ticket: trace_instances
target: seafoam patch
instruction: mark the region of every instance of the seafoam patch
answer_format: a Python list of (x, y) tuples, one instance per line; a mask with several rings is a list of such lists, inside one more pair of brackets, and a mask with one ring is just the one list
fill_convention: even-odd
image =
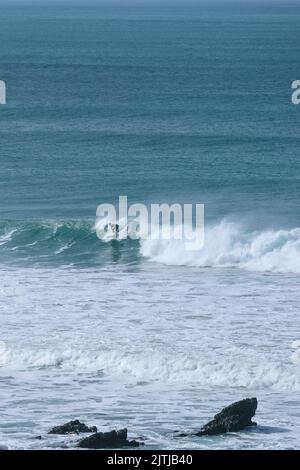
[(0, 340), (0, 364), (4, 362), (5, 355), (6, 351), (6, 345), (4, 341)]
[(300, 364), (300, 340), (296, 340), (298, 341), (294, 341), (291, 345), (291, 348), (294, 350), (291, 356), (291, 360), (293, 364)]

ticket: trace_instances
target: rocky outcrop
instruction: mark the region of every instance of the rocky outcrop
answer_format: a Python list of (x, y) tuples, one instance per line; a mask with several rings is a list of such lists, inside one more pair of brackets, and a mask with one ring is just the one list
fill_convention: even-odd
[(97, 429), (95, 426), (91, 427), (86, 426), (83, 422), (82, 424), (79, 420), (74, 420), (60, 426), (53, 427), (48, 433), (49, 434), (58, 434), (62, 435), (67, 434), (91, 433), (97, 433)]
[(92, 449), (116, 448), (127, 447), (138, 447), (142, 444), (134, 440), (129, 442), (127, 439), (127, 429), (123, 429), (118, 431), (102, 432), (96, 433), (83, 439), (78, 442), (77, 447), (81, 448)]
[(201, 428), (199, 432), (195, 434), (198, 436), (211, 435), (215, 435), (228, 432), (238, 432), (246, 427), (256, 425), (256, 423), (252, 422), (252, 418), (255, 414), (257, 407), (257, 398), (248, 398), (234, 403), (226, 407), (219, 413), (215, 415), (214, 419)]

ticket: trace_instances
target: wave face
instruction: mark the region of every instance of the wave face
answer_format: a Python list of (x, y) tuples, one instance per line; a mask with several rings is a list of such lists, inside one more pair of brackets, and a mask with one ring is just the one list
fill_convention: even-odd
[(135, 240), (127, 239), (104, 242), (98, 239), (95, 230), (93, 221), (86, 221), (41, 221), (19, 222), (4, 221), (0, 223), (0, 250), (1, 262), (20, 263), (28, 263), (66, 265), (93, 265), (98, 266), (108, 263), (137, 263), (150, 261), (172, 266), (186, 266), (206, 268), (239, 268), (252, 271), (294, 273), (300, 273), (300, 228), (282, 230), (246, 231), (239, 225), (225, 221), (206, 228), (205, 233), (205, 243), (203, 249), (196, 251), (187, 251), (185, 240)]
[(121, 261), (127, 264), (134, 261), (136, 257), (135, 252), (138, 254), (138, 246), (126, 239), (126, 247), (123, 243), (112, 242), (108, 244), (101, 242), (97, 237), (94, 226), (94, 221), (90, 220), (79, 220), (75, 221), (69, 220), (47, 220), (45, 221), (26, 221), (22, 222), (8, 221), (2, 221), (0, 224), (0, 259), (2, 263), (8, 262), (13, 263), (46, 265), (44, 264), (64, 265), (101, 266), (101, 264)]

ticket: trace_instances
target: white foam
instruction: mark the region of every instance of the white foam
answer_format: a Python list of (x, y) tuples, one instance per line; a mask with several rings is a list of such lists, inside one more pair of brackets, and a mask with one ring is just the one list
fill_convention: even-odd
[(154, 381), (166, 383), (195, 383), (202, 387), (242, 387), (279, 390), (300, 391), (300, 379), (299, 368), (290, 362), (286, 364), (264, 359), (257, 360), (257, 357), (241, 356), (235, 357), (225, 353), (221, 356), (203, 357), (183, 354), (177, 355), (164, 354), (158, 351), (141, 354), (129, 354), (112, 351), (92, 352), (69, 349), (61, 352), (51, 351), (6, 351), (4, 367), (8, 369), (21, 370), (50, 368), (56, 368), (74, 373), (85, 372), (90, 372), (102, 370), (104, 374), (112, 379), (123, 377), (127, 380), (131, 377), (134, 381)]
[(0, 246), (5, 244), (11, 240), (12, 239), (12, 235), (16, 232), (17, 232), (17, 229), (13, 229), (1, 236), (0, 237)]
[(205, 245), (200, 251), (186, 251), (184, 240), (145, 240), (141, 242), (141, 254), (152, 261), (172, 265), (204, 267), (237, 267), (257, 271), (288, 272), (300, 273), (300, 228), (289, 230), (270, 230), (258, 232), (246, 232), (236, 224), (224, 221), (205, 230)]

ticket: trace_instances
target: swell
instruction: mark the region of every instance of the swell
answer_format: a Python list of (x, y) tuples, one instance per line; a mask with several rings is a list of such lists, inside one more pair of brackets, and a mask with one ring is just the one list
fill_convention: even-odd
[(84, 264), (97, 266), (106, 263), (136, 263), (148, 261), (173, 266), (187, 266), (203, 268), (239, 268), (254, 271), (271, 272), (300, 273), (300, 228), (276, 230), (249, 231), (238, 225), (226, 221), (222, 221), (205, 229), (205, 243), (203, 249), (196, 251), (188, 251), (184, 240), (135, 240), (127, 239), (119, 241), (114, 240), (107, 243), (100, 241), (96, 234), (93, 220), (73, 220), (55, 221), (0, 221), (0, 263), (10, 262), (14, 263), (25, 262), (44, 264), (48, 263), (74, 265)]
[[(50, 220), (40, 221), (37, 220), (33, 221), (4, 221), (0, 222), (0, 263), (29, 264), (80, 265), (100, 265), (106, 262), (116, 262), (121, 260), (127, 263), (133, 261), (132, 257), (133, 253), (133, 244), (115, 243), (109, 244), (101, 243), (95, 232), (93, 220)], [(136, 249), (138, 254), (138, 245)]]

